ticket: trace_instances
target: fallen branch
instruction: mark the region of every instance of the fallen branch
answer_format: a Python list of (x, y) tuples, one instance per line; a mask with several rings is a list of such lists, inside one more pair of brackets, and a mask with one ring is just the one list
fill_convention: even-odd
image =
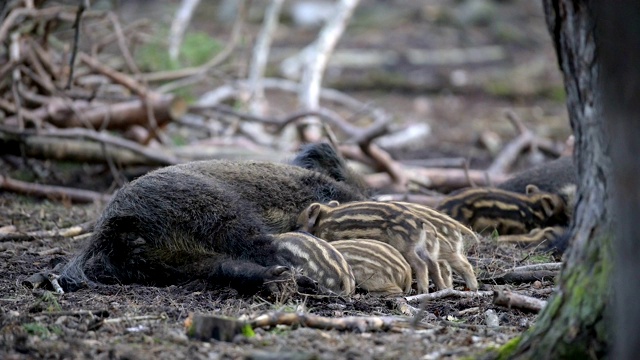
[(559, 271), (562, 267), (563, 263), (561, 262), (556, 262), (552, 263), (544, 263), (528, 265), (516, 267), (510, 270), (514, 272), (533, 271), (547, 270), (550, 271)]
[(0, 132), (23, 136), (31, 136), (35, 135), (62, 138), (81, 138), (97, 141), (106, 144), (126, 149), (143, 156), (158, 164), (165, 165), (171, 165), (183, 162), (172, 156), (163, 154), (157, 149), (151, 149), (141, 146), (137, 143), (101, 132), (81, 128), (61, 129), (53, 129), (37, 131), (31, 130), (26, 130), (21, 131), (5, 126), (0, 126)]
[(102, 324), (111, 324), (125, 322), (139, 321), (160, 320), (165, 320), (168, 318), (166, 314), (163, 313), (158, 315), (144, 315), (127, 317), (113, 318), (100, 320)]
[(79, 53), (79, 60), (87, 65), (95, 71), (104, 75), (113, 81), (124, 86), (137, 95), (145, 98), (149, 89), (146, 88), (133, 78), (121, 72), (115, 70), (103, 64), (96, 59), (85, 53)]
[(72, 202), (83, 203), (89, 203), (98, 201), (105, 202), (109, 200), (110, 195), (103, 194), (87, 190), (69, 188), (58, 186), (35, 184), (21, 181), (10, 178), (4, 175), (0, 175), (0, 189), (2, 189), (28, 195), (44, 197), (59, 200), (68, 200)]
[(512, 284), (528, 283), (538, 281), (549, 280), (555, 278), (559, 272), (558, 270), (544, 270), (519, 271), (512, 271), (489, 277), (485, 277), (479, 278), (479, 280), (486, 283), (505, 284), (507, 283)]
[(536, 313), (540, 312), (547, 304), (547, 301), (541, 300), (531, 297), (525, 295), (519, 294), (506, 290), (494, 290), (494, 296), (493, 303), (497, 305), (503, 306), (509, 308), (513, 308)]
[(54, 238), (58, 237), (69, 238), (91, 232), (96, 221), (90, 221), (78, 225), (66, 228), (51, 230), (45, 230), (29, 232), (0, 233), (0, 242), (9, 241), (31, 241), (41, 239)]
[(560, 155), (560, 152), (552, 142), (536, 135), (524, 125), (522, 121), (514, 112), (509, 110), (504, 114), (507, 118), (517, 130), (518, 136), (505, 146), (487, 170), (488, 173), (493, 175), (498, 174), (505, 174), (517, 159), (520, 153), (529, 148), (535, 150), (540, 149), (555, 155), (556, 157)]
[(45, 311), (38, 314), (38, 315), (57, 316), (76, 316), (78, 317), (83, 316), (96, 317), (105, 318), (109, 317), (109, 310), (76, 310), (74, 311)]
[[(390, 117), (382, 108), (373, 108), (365, 103), (343, 92), (334, 89), (324, 88), (320, 88), (320, 95), (321, 100), (334, 103), (354, 112), (360, 112), (366, 108), (372, 108), (367, 114), (374, 120), (374, 124), (387, 122)], [(235, 98), (245, 89), (251, 86), (247, 80), (238, 80), (231, 84), (219, 87), (202, 95), (195, 104), (199, 107), (206, 107), (210, 108), (218, 105), (227, 100)], [(299, 83), (285, 79), (273, 78), (263, 78), (262, 83), (265, 89), (276, 90), (291, 93), (297, 93), (299, 90)]]
[(394, 327), (402, 326), (409, 327), (410, 323), (410, 319), (387, 316), (383, 317), (372, 316), (362, 317), (353, 316), (340, 318), (331, 318), (302, 313), (295, 313), (273, 312), (273, 313), (261, 315), (248, 322), (253, 327), (269, 327), (278, 325), (299, 326), (328, 330), (367, 332), (374, 331), (387, 331)]
[(378, 201), (401, 201), (415, 203), (432, 207), (436, 207), (439, 203), (445, 196), (435, 196), (415, 194), (382, 194), (374, 197)]
[(48, 279), (55, 292), (60, 295), (65, 293), (58, 281), (59, 280), (60, 276), (51, 272), (50, 271), (47, 275), (47, 279)]
[(462, 291), (451, 289), (444, 289), (436, 292), (425, 294), (421, 294), (405, 297), (408, 302), (427, 301), (435, 300), (444, 298), (449, 297), (472, 298), (478, 298), (485, 297), (493, 295), (493, 291)]
[[(405, 167), (401, 170), (410, 181), (417, 181), (432, 189), (447, 189), (452, 190), (470, 186), (469, 178), (478, 186), (491, 186), (502, 182), (506, 180), (507, 176), (503, 174), (489, 174), (480, 170), (470, 170), (466, 174), (464, 169), (436, 168), (411, 168)], [(368, 185), (373, 188), (384, 188), (392, 183), (391, 179), (387, 173), (378, 173), (365, 176), (365, 179)]]
[[(0, 134), (0, 145), (7, 154), (32, 158), (47, 160), (72, 161), (79, 163), (100, 164), (106, 163), (110, 159), (115, 163), (121, 166), (157, 164), (145, 157), (126, 149), (117, 148), (110, 145), (105, 145), (92, 141), (77, 139), (67, 139), (63, 140), (44, 136), (31, 136), (21, 137), (7, 136)], [(179, 153), (176, 148), (176, 155), (182, 157), (182, 152)]]
[[(30, 117), (37, 121), (44, 121), (49, 122), (58, 127), (68, 128), (90, 126), (94, 129), (124, 129), (136, 125), (149, 126), (147, 106), (151, 107), (158, 126), (162, 126), (183, 116), (186, 112), (187, 106), (184, 100), (176, 96), (150, 93), (144, 101), (138, 99), (114, 104), (93, 104), (85, 102), (73, 102), (60, 98), (49, 98), (46, 105), (30, 112)], [(9, 116), (5, 121), (3, 125), (14, 126), (18, 124), (18, 116)]]
[(192, 314), (184, 321), (188, 336), (204, 340), (214, 339), (222, 341), (231, 341), (237, 335), (251, 333), (251, 328), (273, 327), (278, 325), (297, 326), (326, 330), (366, 332), (377, 331), (400, 331), (404, 329), (431, 329), (432, 325), (422, 323), (412, 324), (411, 319), (387, 316), (383, 317), (372, 316), (364, 317), (355, 317), (331, 318), (302, 313), (273, 312), (268, 314), (264, 314), (248, 321), (212, 315)]

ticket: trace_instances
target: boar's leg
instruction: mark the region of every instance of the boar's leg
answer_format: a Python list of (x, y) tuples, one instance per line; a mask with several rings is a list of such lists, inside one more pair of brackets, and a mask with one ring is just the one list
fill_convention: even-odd
[(462, 276), (467, 286), (470, 290), (474, 291), (478, 289), (478, 285), (476, 277), (474, 273), (473, 268), (465, 257), (459, 253), (452, 253), (449, 257), (444, 259), (450, 264), (452, 269)]
[(419, 294), (428, 293), (429, 283), (429, 271), (427, 266), (420, 256), (414, 250), (404, 256), (407, 261), (415, 274), (417, 282), (417, 289)]

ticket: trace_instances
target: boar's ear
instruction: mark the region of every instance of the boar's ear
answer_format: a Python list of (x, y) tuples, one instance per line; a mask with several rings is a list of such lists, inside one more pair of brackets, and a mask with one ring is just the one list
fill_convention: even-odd
[(540, 193), (541, 191), (536, 185), (532, 184), (527, 184), (525, 190), (525, 194), (529, 195), (531, 194)]
[(340, 206), (340, 202), (336, 200), (332, 200), (327, 203), (327, 206), (332, 207), (332, 208)]
[(555, 196), (552, 194), (545, 194), (540, 196), (540, 203), (546, 216), (549, 217), (553, 216), (563, 211), (563, 205), (562, 201), (559, 196)]
[(316, 226), (320, 216), (322, 209), (322, 205), (318, 203), (313, 203), (306, 209), (304, 214), (306, 219), (305, 227), (308, 232), (312, 232), (312, 231)]

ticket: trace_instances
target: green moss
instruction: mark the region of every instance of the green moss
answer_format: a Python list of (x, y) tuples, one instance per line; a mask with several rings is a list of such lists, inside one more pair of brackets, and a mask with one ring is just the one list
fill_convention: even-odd
[(509, 97), (513, 96), (514, 92), (513, 86), (507, 81), (497, 80), (493, 80), (495, 81), (490, 81), (485, 84), (484, 88), (490, 95), (500, 97)]
[(274, 327), (273, 327), (268, 331), (272, 334), (276, 335), (287, 336), (292, 332), (292, 328), (288, 326), (276, 326)]
[(61, 327), (58, 325), (52, 325), (47, 328), (52, 332), (50, 333), (52, 333), (59, 336), (63, 335), (63, 331)]
[(605, 314), (605, 309), (611, 295), (610, 282), (612, 263), (611, 238), (610, 234), (590, 239), (584, 250), (586, 255), (583, 259), (573, 260), (578, 262), (574, 267), (566, 269), (562, 274), (560, 281), (560, 292), (552, 298), (547, 306), (540, 315), (536, 324), (531, 330), (523, 335), (523, 339), (515, 351), (515, 357), (534, 358), (587, 358), (604, 356), (610, 340), (608, 330), (608, 320)]
[(255, 337), (255, 333), (252, 328), (251, 325), (247, 324), (245, 324), (242, 328), (242, 334), (246, 337), (250, 338)]
[(203, 32), (193, 32), (186, 35), (180, 50), (180, 57), (183, 61), (183, 65), (192, 66), (197, 66), (206, 63), (215, 54), (219, 53), (223, 47), (221, 43), (217, 41), (209, 35)]
[(528, 259), (532, 264), (549, 263), (553, 262), (555, 261), (553, 257), (550, 253), (537, 253), (539, 254), (534, 254), (529, 257)]
[(162, 35), (159, 35), (157, 39), (140, 47), (136, 53), (136, 60), (138, 64), (143, 71), (150, 71), (173, 70), (185, 67), (202, 65), (206, 62), (222, 49), (222, 44), (203, 32), (191, 32), (185, 35), (179, 54), (178, 61), (172, 61), (169, 57), (168, 51), (163, 41)]
[(512, 353), (516, 350), (519, 344), (522, 339), (522, 336), (518, 336), (510, 340), (501, 347), (498, 350), (497, 359), (500, 360), (508, 359)]
[(42, 337), (48, 337), (50, 334), (50, 332), (46, 325), (38, 323), (26, 323), (22, 325), (22, 327), (26, 333), (37, 336)]
[(20, 170), (22, 169), (12, 172), (11, 177), (12, 177), (16, 180), (30, 182), (34, 182), (36, 179), (35, 175), (32, 171), (28, 170)]
[(45, 291), (31, 308), (32, 310), (37, 312), (42, 311), (46, 311), (50, 312), (57, 311), (61, 311), (62, 309), (55, 294), (49, 291)]
[(562, 103), (566, 102), (566, 92), (563, 86), (555, 86), (550, 88), (549, 88), (546, 93), (547, 97), (552, 100)]

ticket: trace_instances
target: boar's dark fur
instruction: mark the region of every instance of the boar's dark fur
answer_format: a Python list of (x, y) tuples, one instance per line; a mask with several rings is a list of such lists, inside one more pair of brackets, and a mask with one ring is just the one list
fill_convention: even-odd
[(116, 192), (95, 225), (94, 233), (87, 246), (66, 265), (61, 274), (61, 284), (68, 290), (97, 283), (137, 283), (162, 286), (197, 279), (205, 279), (209, 284), (234, 287), (242, 292), (255, 292), (266, 281), (284, 276), (289, 264), (276, 254), (271, 234), (294, 230), (298, 214), (311, 203), (335, 200), (346, 202), (366, 199), (367, 194), (359, 178), (350, 172), (343, 160), (326, 143), (305, 147), (293, 161), (293, 165), (251, 161), (237, 162), (216, 160), (195, 162), (171, 166), (154, 171), (131, 182)]

